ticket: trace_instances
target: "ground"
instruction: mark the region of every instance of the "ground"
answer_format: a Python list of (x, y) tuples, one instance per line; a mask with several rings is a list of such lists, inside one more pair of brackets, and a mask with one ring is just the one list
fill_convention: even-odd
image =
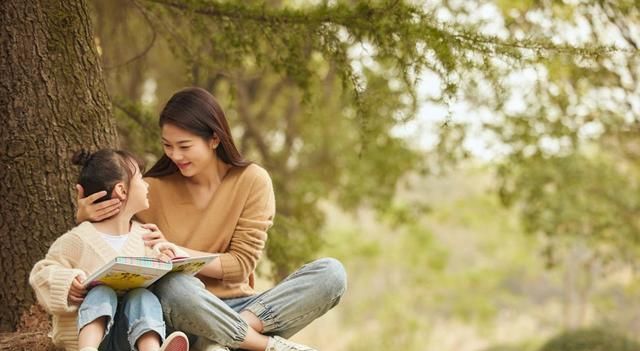
[(39, 305), (34, 305), (30, 310), (23, 314), (16, 332), (10, 333), (0, 333), (0, 350), (56, 351), (56, 349), (52, 344), (49, 337), (47, 335), (50, 329), (50, 322), (47, 314)]

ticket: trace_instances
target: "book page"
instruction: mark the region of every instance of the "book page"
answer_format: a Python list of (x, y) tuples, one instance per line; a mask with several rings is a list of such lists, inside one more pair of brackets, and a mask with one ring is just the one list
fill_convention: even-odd
[(196, 257), (179, 258), (172, 260), (173, 268), (170, 270), (173, 272), (183, 272), (187, 274), (193, 275), (200, 271), (204, 266), (212, 261), (220, 255), (218, 254)]
[(172, 264), (151, 258), (141, 257), (117, 257), (87, 278), (85, 285), (88, 288), (98, 285), (104, 284), (110, 286), (116, 291), (121, 292), (136, 288), (149, 286), (159, 278), (171, 270)]

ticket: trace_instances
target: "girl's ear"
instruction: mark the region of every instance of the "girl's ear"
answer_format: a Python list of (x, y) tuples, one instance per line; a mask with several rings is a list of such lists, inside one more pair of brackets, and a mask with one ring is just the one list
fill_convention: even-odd
[(118, 182), (114, 187), (112, 195), (112, 198), (117, 198), (123, 201), (126, 199), (127, 195), (127, 190), (124, 183), (122, 182)]

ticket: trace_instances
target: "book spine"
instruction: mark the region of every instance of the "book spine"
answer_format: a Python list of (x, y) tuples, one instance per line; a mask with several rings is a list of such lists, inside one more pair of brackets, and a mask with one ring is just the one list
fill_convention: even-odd
[(116, 262), (119, 263), (140, 266), (144, 267), (157, 268), (166, 269), (170, 269), (172, 265), (171, 264), (155, 260), (133, 257), (117, 257)]

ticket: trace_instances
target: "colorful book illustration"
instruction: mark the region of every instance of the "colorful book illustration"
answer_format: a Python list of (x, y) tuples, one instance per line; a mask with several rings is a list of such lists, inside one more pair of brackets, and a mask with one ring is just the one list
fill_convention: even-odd
[(170, 272), (183, 272), (186, 274), (194, 275), (198, 272), (207, 264), (219, 256), (218, 254), (206, 255), (208, 256), (176, 258), (169, 262), (164, 262), (155, 258), (141, 257), (127, 257), (121, 256), (117, 257), (96, 271), (87, 278), (85, 282), (85, 287), (90, 288), (94, 286), (103, 284), (111, 287), (118, 292), (122, 292), (136, 288), (143, 287), (147, 287), (166, 274)]

